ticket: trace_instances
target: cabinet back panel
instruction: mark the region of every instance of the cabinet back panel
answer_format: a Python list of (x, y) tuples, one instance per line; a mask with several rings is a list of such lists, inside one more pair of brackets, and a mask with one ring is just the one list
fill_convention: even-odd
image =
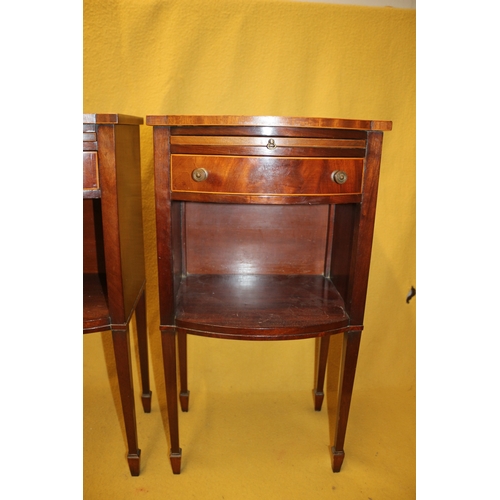
[(230, 204), (186, 203), (186, 269), (189, 274), (300, 274), (321, 275), (324, 271), (328, 222), (328, 205), (246, 205)]

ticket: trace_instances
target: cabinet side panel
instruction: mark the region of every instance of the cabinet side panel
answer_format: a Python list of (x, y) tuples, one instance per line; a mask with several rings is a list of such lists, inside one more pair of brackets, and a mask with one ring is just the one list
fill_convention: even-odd
[(359, 206), (356, 204), (335, 205), (331, 261), (331, 270), (330, 272), (332, 280), (343, 297), (345, 298), (346, 304), (348, 307), (348, 299), (347, 292), (349, 287), (350, 267), (355, 224), (358, 218)]
[(101, 200), (103, 231), (104, 250), (106, 267), (106, 285), (108, 293), (109, 310), (111, 323), (121, 324), (126, 321), (126, 314), (124, 306), (122, 271), (120, 249), (120, 235), (118, 207), (117, 174), (117, 166), (115, 132), (113, 125), (99, 125), (98, 132), (99, 149), (98, 153), (100, 169), (99, 173), (101, 189)]
[(118, 204), (120, 241), (120, 250), (122, 265), (123, 287), (125, 314), (129, 317), (136, 301), (139, 292), (145, 281), (143, 233), (141, 183), (140, 152), (140, 146), (139, 127), (132, 125), (117, 125), (115, 128)]

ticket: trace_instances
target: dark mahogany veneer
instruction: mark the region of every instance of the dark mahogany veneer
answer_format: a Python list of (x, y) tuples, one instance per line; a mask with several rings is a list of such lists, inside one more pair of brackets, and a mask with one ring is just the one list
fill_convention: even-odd
[(180, 368), (180, 402), (183, 412), (188, 410), (186, 334), (232, 339), (257, 340), (279, 340), (320, 337), (316, 386), (313, 391), (316, 410), (321, 410), (329, 341), (331, 334), (344, 335), (335, 439), (331, 448), (333, 472), (340, 471), (344, 456), (344, 441), (363, 322), (372, 244), (383, 132), (392, 129), (392, 122), (336, 119), (238, 116), (147, 116), (146, 124), (153, 126), (160, 309), (160, 316), (167, 397), (172, 470), (180, 474), (181, 464), (178, 427), (176, 347), (177, 337)]
[(136, 319), (142, 388), (142, 402), (144, 411), (149, 413), (151, 408), (151, 394), (149, 383), (144, 260), (142, 224), (140, 156), (140, 138), (139, 125), (143, 123), (143, 118), (112, 114), (84, 114), (83, 120), (83, 334), (111, 330), (128, 448), (128, 461), (131, 474), (136, 477), (140, 471), (140, 450), (138, 446), (129, 342), (129, 323), (134, 313)]

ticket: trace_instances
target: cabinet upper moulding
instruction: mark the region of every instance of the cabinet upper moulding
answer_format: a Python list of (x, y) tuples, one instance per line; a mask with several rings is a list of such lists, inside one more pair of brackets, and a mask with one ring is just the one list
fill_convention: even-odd
[(143, 119), (139, 117), (127, 115), (119, 114), (83, 114), (83, 124), (112, 124), (135, 125), (139, 125), (144, 123)]
[(222, 116), (216, 115), (210, 116), (176, 115), (147, 115), (145, 124), (155, 126), (200, 126), (204, 125), (209, 126), (282, 126), (305, 127), (334, 128), (340, 128), (364, 130), (374, 130), (387, 131), (392, 130), (392, 121), (386, 121), (358, 120), (342, 119), (320, 118), (292, 117), (264, 116)]

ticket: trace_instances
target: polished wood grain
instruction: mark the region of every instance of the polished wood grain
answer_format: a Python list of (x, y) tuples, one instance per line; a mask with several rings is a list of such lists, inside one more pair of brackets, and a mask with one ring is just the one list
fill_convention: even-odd
[(86, 142), (83, 142), (83, 151), (96, 151), (98, 147), (98, 142), (96, 141), (92, 142), (88, 141), (84, 141)]
[(189, 398), (190, 392), (188, 389), (188, 382), (187, 359), (187, 332), (177, 330), (178, 349), (179, 365), (180, 390), (179, 395), (179, 401), (183, 412), (187, 412), (189, 407)]
[(105, 266), (103, 237), (102, 222), (102, 207), (100, 199), (83, 199), (83, 274), (98, 274), (105, 275), (106, 271)]
[(364, 177), (363, 200), (355, 209), (356, 213), (353, 226), (354, 228), (352, 241), (349, 278), (349, 285), (346, 295), (346, 301), (350, 304), (348, 309), (352, 325), (362, 325), (363, 323), (371, 256), (376, 210), (382, 142), (383, 137), (381, 132), (374, 132), (369, 135)]
[(83, 276), (83, 328), (85, 333), (89, 333), (110, 330), (111, 319), (107, 302), (107, 297), (106, 280), (105, 275), (94, 273), (84, 273)]
[(186, 214), (185, 257), (187, 274), (232, 274), (237, 275), (270, 274), (280, 275), (299, 274), (322, 275), (325, 255), (328, 219), (328, 205), (318, 205), (301, 206), (293, 205), (280, 205), (276, 206), (239, 204), (232, 205), (213, 203), (186, 203)]
[[(176, 193), (185, 192), (261, 195), (265, 196), (284, 195), (318, 196), (333, 194), (361, 194), (363, 167), (363, 159), (358, 159), (278, 158), (231, 156), (171, 155), (171, 190)], [(347, 175), (347, 181), (343, 184), (335, 183), (330, 176), (337, 171), (344, 171)], [(195, 181), (192, 174), (197, 169), (204, 169), (208, 175), (206, 180), (199, 182)]]
[(179, 237), (180, 225), (179, 217), (173, 217), (170, 193), (170, 172), (169, 168), (170, 152), (170, 132), (168, 128), (161, 127), (153, 129), (154, 145), (154, 159), (156, 226), (156, 232), (158, 263), (158, 278), (160, 310), (160, 325), (175, 325), (175, 298), (174, 283), (179, 281), (175, 278), (174, 258), (174, 248), (176, 248), (172, 235), (177, 229), (177, 241)]
[(365, 154), (364, 149), (360, 148), (343, 148), (339, 147), (333, 148), (306, 146), (278, 146), (274, 149), (270, 149), (260, 146), (244, 146), (227, 144), (229, 145), (171, 145), (171, 152), (178, 154), (219, 155), (227, 155), (285, 157), (323, 157), (346, 158), (363, 158)]
[(83, 114), (83, 119), (84, 127), (95, 124), (130, 125), (140, 125), (144, 123), (143, 118), (135, 116), (122, 114), (108, 113), (103, 113), (99, 114)]
[(186, 191), (180, 192), (171, 192), (171, 200), (181, 200), (189, 202), (223, 203), (228, 204), (242, 204), (295, 205), (299, 205), (308, 204), (312, 205), (323, 204), (346, 204), (359, 203), (362, 199), (362, 193), (341, 193), (318, 195), (320, 194), (311, 195), (283, 194), (278, 196), (274, 194), (269, 194), (265, 195), (261, 194), (250, 194), (218, 193), (214, 192), (208, 193), (194, 191), (190, 192)]
[(83, 151), (83, 183), (84, 197), (88, 194), (84, 191), (95, 190), (99, 190), (98, 171), (97, 151), (88, 152), (90, 151)]
[(343, 341), (340, 384), (339, 391), (339, 396), (340, 400), (338, 404), (335, 431), (335, 439), (331, 450), (332, 468), (333, 472), (340, 472), (345, 455), (344, 448), (345, 439), (352, 394), (361, 337), (361, 329), (355, 329), (344, 332)]
[(95, 132), (91, 133), (87, 132), (84, 132), (83, 135), (83, 140), (84, 142), (93, 141), (93, 142), (97, 141), (97, 135)]
[(314, 401), (314, 405), (315, 411), (321, 411), (322, 405), (324, 398), (324, 391), (323, 391), (326, 372), (327, 361), (328, 357), (328, 352), (330, 340), (330, 335), (325, 335), (320, 338), (320, 346), (318, 354), (317, 368), (316, 381), (316, 385), (313, 391)]
[(358, 120), (323, 118), (293, 117), (263, 116), (221, 116), (217, 115), (209, 116), (177, 115), (151, 115), (146, 117), (146, 124), (154, 126), (213, 126), (248, 126), (271, 127), (305, 127), (358, 129), (365, 130), (392, 130), (392, 122), (385, 121)]
[(140, 162), (140, 138), (138, 126), (115, 126), (116, 154), (116, 184), (118, 219), (118, 229), (120, 237), (120, 257), (122, 268), (127, 270), (127, 275), (123, 277), (123, 305), (125, 314), (122, 318), (127, 319), (127, 311), (131, 311), (135, 306), (139, 290), (145, 286), (145, 272), (143, 234), (142, 203)]
[(136, 476), (140, 474), (140, 450), (137, 443), (137, 433), (131, 365), (129, 325), (135, 314), (142, 388), (141, 400), (145, 412), (151, 412), (151, 395), (149, 378), (145, 294), (145, 273), (143, 248), (139, 126), (143, 119), (119, 115), (84, 115), (83, 156), (84, 187), (83, 192), (83, 334), (112, 330), (115, 361), (127, 441), (127, 458), (131, 475)]
[[(260, 137), (210, 136), (172, 136), (171, 145), (199, 145), (208, 146), (212, 145), (233, 146), (257, 146), (261, 147), (261, 154), (267, 154), (263, 148), (267, 149), (281, 147), (289, 147), (333, 148), (365, 148), (365, 141), (360, 140), (322, 139), (296, 138), (282, 137), (272, 138), (271, 144), (268, 137)], [(94, 134), (86, 134), (90, 136)]]
[[(189, 397), (187, 366), (187, 334), (239, 340), (288, 340), (313, 337), (320, 338), (314, 392), (314, 410), (322, 408), (330, 335), (343, 335), (342, 359), (339, 375), (339, 402), (331, 451), (332, 471), (339, 472), (345, 455), (344, 445), (363, 322), (374, 224), (383, 131), (392, 129), (392, 122), (316, 118), (225, 116), (147, 116), (146, 123), (153, 126), (160, 315), (170, 440), (170, 456), (173, 473), (180, 474), (182, 452), (179, 446), (178, 395), (182, 411), (189, 411)], [(347, 182), (339, 185), (330, 176), (338, 169), (347, 173)], [(199, 181), (192, 178), (195, 169), (205, 169)], [(177, 369), (180, 375), (180, 394), (177, 385)]]
[[(289, 156), (350, 157), (364, 158), (366, 143), (366, 132), (355, 130), (345, 130), (330, 134), (318, 133), (318, 129), (304, 128), (257, 127), (193, 127), (192, 135), (186, 135), (185, 129), (177, 127), (171, 138), (171, 154), (196, 154), (258, 156), (272, 156), (276, 157)], [(214, 128), (218, 130), (221, 135), (214, 135)]]
[(298, 138), (353, 140), (361, 140), (366, 142), (367, 132), (361, 129), (340, 129), (309, 127), (275, 126), (240, 126), (212, 125), (208, 126), (190, 125), (188, 126), (173, 126), (169, 127), (173, 141), (177, 136), (188, 136), (237, 137), (241, 138), (250, 137), (261, 137), (274, 138), (279, 137), (299, 139)]
[(187, 330), (198, 335), (245, 340), (275, 340), (309, 338), (339, 329), (348, 325), (349, 321), (342, 298), (331, 281), (321, 276), (299, 275), (229, 275), (203, 274), (205, 275), (187, 275), (181, 283), (176, 315), (176, 325), (178, 329)]

